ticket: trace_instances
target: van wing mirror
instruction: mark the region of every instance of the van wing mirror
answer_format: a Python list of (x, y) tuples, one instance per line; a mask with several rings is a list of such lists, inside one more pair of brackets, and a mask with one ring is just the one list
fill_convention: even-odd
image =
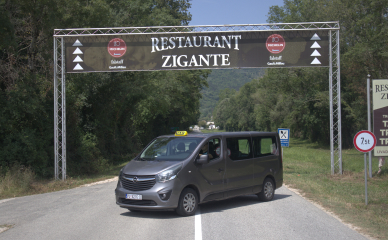
[(209, 156), (206, 154), (207, 155), (203, 154), (200, 156), (198, 156), (200, 157), (196, 159), (196, 163), (201, 164), (205, 164), (209, 162)]

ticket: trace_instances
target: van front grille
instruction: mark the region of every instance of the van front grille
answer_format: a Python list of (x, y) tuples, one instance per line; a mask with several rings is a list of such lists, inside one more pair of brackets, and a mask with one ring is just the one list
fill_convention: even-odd
[(157, 205), (155, 201), (149, 200), (133, 200), (122, 198), (120, 198), (121, 203), (130, 205), (145, 206), (155, 206)]
[(155, 176), (151, 175), (152, 176), (139, 176), (123, 174), (123, 176), (121, 178), (121, 182), (124, 188), (131, 191), (142, 191), (150, 189), (156, 184)]

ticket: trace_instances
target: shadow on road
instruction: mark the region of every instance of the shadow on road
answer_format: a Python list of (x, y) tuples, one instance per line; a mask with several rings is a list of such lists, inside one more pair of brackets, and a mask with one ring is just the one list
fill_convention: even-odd
[[(258, 204), (262, 204), (266, 202), (260, 202), (256, 195), (249, 195), (245, 196), (241, 196), (229, 199), (219, 201), (215, 201), (202, 204), (200, 204), (201, 214), (211, 213), (218, 212), (222, 212), (226, 210), (248, 206)], [(173, 211), (145, 211), (133, 212), (129, 211), (121, 214), (122, 216), (131, 217), (141, 218), (164, 219), (168, 219), (181, 218)], [(271, 201), (276, 201), (284, 199), (292, 196), (293, 195), (281, 194), (275, 194), (274, 199)]]
[(128, 210), (128, 212), (121, 213), (120, 215), (122, 216), (129, 217), (141, 218), (160, 219), (170, 219), (179, 218), (182, 216), (176, 215), (178, 214), (174, 211), (146, 211), (132, 212)]
[[(241, 196), (233, 198), (220, 201), (216, 201), (202, 204), (200, 206), (201, 210), (201, 214), (211, 213), (216, 212), (222, 212), (226, 210), (243, 207), (258, 204), (265, 204), (265, 202), (261, 202), (256, 195), (248, 195), (246, 196)], [(275, 194), (274, 199), (271, 201), (275, 201), (287, 198), (293, 196), (291, 195), (279, 194)]]

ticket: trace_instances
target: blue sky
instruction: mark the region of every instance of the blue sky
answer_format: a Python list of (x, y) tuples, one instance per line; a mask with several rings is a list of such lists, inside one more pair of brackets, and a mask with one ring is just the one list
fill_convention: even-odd
[(193, 0), (189, 2), (193, 5), (189, 10), (192, 15), (192, 20), (188, 25), (214, 25), (237, 24), (257, 24), (266, 23), (268, 13), (270, 6), (276, 5), (283, 6), (283, 0), (272, 0), (268, 1), (258, 0)]

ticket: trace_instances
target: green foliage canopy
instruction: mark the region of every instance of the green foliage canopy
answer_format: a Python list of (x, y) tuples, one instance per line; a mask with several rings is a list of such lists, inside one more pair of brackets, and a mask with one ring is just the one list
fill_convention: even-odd
[[(190, 3), (186, 0), (120, 0), (116, 1), (100, 0), (22, 0), (18, 1), (0, 0), (0, 166), (4, 172), (17, 162), (23, 165), (31, 166), (38, 175), (48, 177), (53, 175), (54, 156), (53, 121), (54, 117), (53, 80), (53, 29), (97, 27), (119, 27), (161, 25), (169, 26), (180, 25), (187, 25), (191, 18), (189, 11)], [(89, 74), (68, 74), (66, 78), (67, 160), (67, 172), (71, 175), (86, 174), (96, 172), (114, 162), (127, 160), (136, 153), (149, 141), (158, 135), (169, 133), (172, 126), (184, 130), (198, 122), (200, 90), (207, 85), (206, 80), (209, 71), (159, 71), (150, 72), (97, 73)]]
[(265, 69), (218, 69), (216, 70), (212, 70), (207, 79), (208, 84), (208, 88), (203, 88), (201, 92), (202, 94), (202, 98), (200, 101), (200, 110), (201, 114), (200, 119), (202, 119), (210, 121), (214, 110), (219, 100), (219, 95), (222, 91), (226, 89), (230, 89), (239, 90), (244, 84), (264, 75)]
[[(284, 6), (271, 6), (268, 16), (268, 23), (278, 23), (339, 21), (341, 26), (340, 35), (341, 69), (342, 133), (343, 147), (352, 147), (352, 140), (355, 133), (367, 127), (366, 104), (366, 78), (369, 73), (372, 79), (388, 79), (388, 1), (372, 0), (363, 1), (337, 0), (284, 0)], [(328, 70), (324, 68), (291, 68), (289, 69), (268, 69), (264, 77), (254, 82), (245, 84), (238, 92), (227, 97), (221, 97), (213, 113), (216, 124), (228, 130), (243, 130), (276, 131), (277, 128), (284, 127), (291, 128), (292, 135), (328, 144), (330, 140), (329, 121), (329, 95)]]

